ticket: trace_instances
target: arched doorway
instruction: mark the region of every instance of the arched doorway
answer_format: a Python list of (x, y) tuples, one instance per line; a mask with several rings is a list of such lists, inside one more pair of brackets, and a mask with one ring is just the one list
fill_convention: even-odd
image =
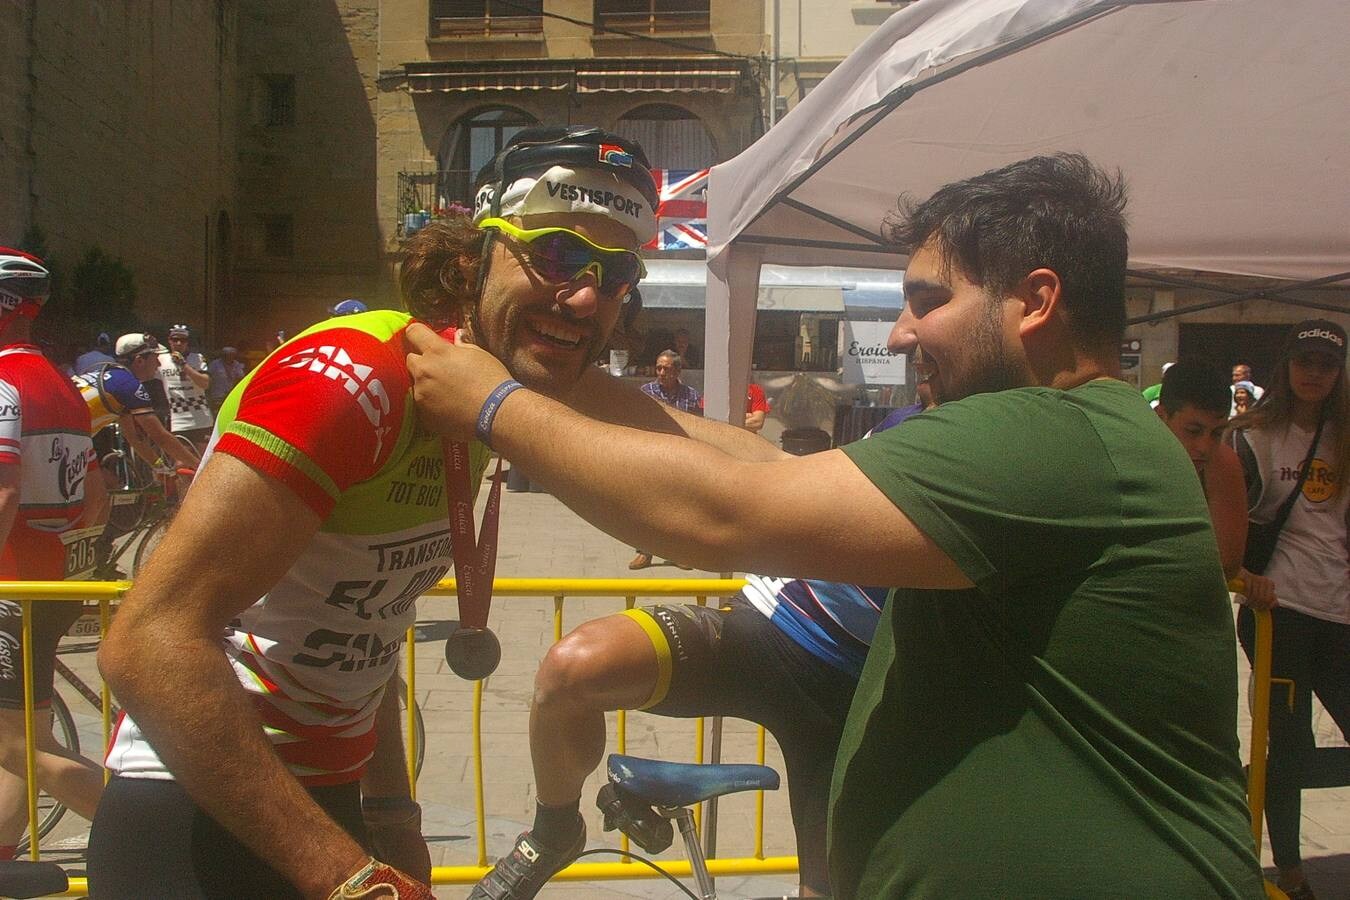
[(439, 188), (439, 200), (472, 206), (472, 181), (477, 172), (490, 161), (508, 140), (523, 128), (538, 124), (536, 119), (524, 111), (510, 107), (500, 106), (478, 110), (459, 119), (446, 130), (438, 152), (438, 167), (442, 173)]
[(692, 170), (707, 168), (718, 162), (716, 148), (708, 130), (695, 114), (681, 107), (670, 104), (648, 104), (635, 108), (621, 117), (616, 128), (621, 135), (638, 141), (644, 149), (653, 167), (661, 169)]

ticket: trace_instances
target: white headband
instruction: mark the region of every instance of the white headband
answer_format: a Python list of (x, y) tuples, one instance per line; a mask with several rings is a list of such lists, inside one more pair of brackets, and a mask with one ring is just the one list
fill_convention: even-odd
[[(573, 169), (561, 165), (552, 167), (535, 178), (523, 177), (511, 182), (503, 191), (498, 216), (520, 216), (547, 213), (586, 213), (605, 216), (621, 223), (634, 232), (640, 244), (645, 244), (656, 236), (655, 211), (635, 188), (611, 172), (598, 169)], [(473, 222), (477, 223), (492, 215), (493, 184), (486, 184), (476, 194)]]

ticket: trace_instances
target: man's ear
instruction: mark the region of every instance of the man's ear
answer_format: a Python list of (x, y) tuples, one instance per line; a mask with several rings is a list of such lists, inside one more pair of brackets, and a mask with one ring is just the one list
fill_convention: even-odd
[(1019, 333), (1024, 337), (1040, 331), (1058, 315), (1062, 314), (1062, 283), (1057, 273), (1047, 268), (1037, 268), (1026, 275), (1016, 289), (1016, 296), (1023, 304), (1023, 312), (1019, 327)]
[(1170, 418), (1170, 415), (1160, 402), (1154, 409), (1155, 412), (1159, 419), (1165, 422)]

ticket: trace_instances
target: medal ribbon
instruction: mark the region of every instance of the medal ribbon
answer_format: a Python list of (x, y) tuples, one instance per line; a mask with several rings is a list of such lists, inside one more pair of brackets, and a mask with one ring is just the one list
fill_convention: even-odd
[[(467, 442), (447, 439), (442, 443), (453, 554), (461, 628), (486, 629), (495, 572), (502, 475), (502, 458), (498, 458), (479, 536), (475, 537), (469, 449)], [(453, 325), (438, 333), (453, 344), (458, 328)]]

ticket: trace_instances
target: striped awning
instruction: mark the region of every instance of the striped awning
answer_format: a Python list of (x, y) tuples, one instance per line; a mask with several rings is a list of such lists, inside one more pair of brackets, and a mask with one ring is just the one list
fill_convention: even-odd
[(405, 64), (401, 73), (388, 73), (402, 76), (409, 91), (414, 94), (438, 93), (521, 92), (628, 93), (715, 93), (732, 94), (742, 90), (749, 77), (748, 60), (720, 58), (690, 58), (686, 59), (598, 59), (567, 61), (549, 60), (514, 60), (452, 61)]

